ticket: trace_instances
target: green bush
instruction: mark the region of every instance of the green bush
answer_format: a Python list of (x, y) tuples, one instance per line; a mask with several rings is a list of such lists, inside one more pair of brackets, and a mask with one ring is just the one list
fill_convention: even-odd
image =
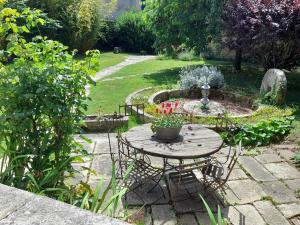
[(191, 61), (196, 59), (197, 57), (195, 56), (195, 52), (191, 50), (192, 51), (187, 50), (183, 50), (185, 51), (180, 52), (177, 57), (179, 60), (186, 61)]
[(153, 53), (153, 46), (155, 39), (154, 35), (147, 21), (143, 12), (135, 12), (126, 12), (122, 14), (116, 19), (115, 30), (116, 39), (118, 44), (122, 49), (126, 51), (131, 52), (142, 53), (140, 52)]
[(9, 185), (25, 189), (42, 194), (46, 194), (52, 197), (57, 197), (66, 187), (64, 181), (66, 177), (75, 173), (71, 162), (82, 161), (81, 156), (86, 153), (73, 137), (80, 130), (87, 99), (85, 87), (90, 81), (91, 66), (96, 62), (94, 57), (96, 52), (88, 52), (86, 61), (75, 60), (74, 55), (68, 52), (67, 47), (60, 43), (38, 36), (29, 41), (24, 38), (23, 34), (30, 33), (31, 28), (46, 23), (40, 17), (40, 11), (27, 9), (20, 13), (16, 10), (4, 8), (0, 13), (1, 37), (6, 37), (8, 43), (3, 55), (9, 58), (13, 57), (13, 61), (6, 65), (0, 65), (1, 74), (0, 81), (0, 102), (1, 106), (0, 121), (0, 153), (1, 157), (0, 170), (0, 182)]

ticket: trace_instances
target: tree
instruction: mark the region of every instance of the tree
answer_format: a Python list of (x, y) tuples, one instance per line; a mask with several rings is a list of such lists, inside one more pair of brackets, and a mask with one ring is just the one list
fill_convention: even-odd
[(224, 7), (224, 12), (222, 17), (224, 26), (224, 39), (225, 45), (236, 52), (235, 68), (240, 71), (241, 67), (241, 62), (242, 52), (246, 52), (263, 65), (265, 69), (272, 68), (282, 68), (291, 69), (299, 63), (300, 55), (300, 0), (232, 0)]
[(149, 19), (153, 30), (157, 36), (157, 40), (155, 44), (158, 50), (166, 50), (167, 53), (172, 53), (176, 48), (182, 44), (184, 44), (189, 48), (194, 48), (198, 53), (205, 49), (206, 45), (214, 38), (218, 37), (220, 32), (220, 16), (225, 0), (191, 0), (187, 1), (177, 0), (155, 0), (148, 3), (146, 9), (149, 15)]

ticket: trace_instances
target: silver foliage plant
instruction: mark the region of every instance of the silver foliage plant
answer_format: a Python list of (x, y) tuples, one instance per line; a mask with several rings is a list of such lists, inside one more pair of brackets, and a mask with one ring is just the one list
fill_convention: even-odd
[(199, 88), (203, 85), (205, 84), (206, 80), (207, 80), (209, 85), (213, 88), (218, 89), (223, 87), (225, 83), (224, 75), (215, 67), (211, 66), (211, 67), (204, 66), (202, 67), (187, 67), (183, 68), (180, 72), (180, 87), (183, 89)]

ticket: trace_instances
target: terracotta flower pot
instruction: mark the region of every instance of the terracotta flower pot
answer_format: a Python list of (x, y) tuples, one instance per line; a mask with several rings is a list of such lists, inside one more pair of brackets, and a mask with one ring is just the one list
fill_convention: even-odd
[(156, 137), (161, 140), (171, 140), (176, 139), (179, 135), (182, 127), (178, 128), (164, 127), (155, 127), (155, 129)]

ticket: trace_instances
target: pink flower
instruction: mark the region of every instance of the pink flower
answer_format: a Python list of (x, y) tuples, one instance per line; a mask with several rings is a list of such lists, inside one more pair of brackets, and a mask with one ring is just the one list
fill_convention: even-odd
[(167, 105), (167, 107), (171, 107), (172, 106), (170, 102), (168, 102)]
[(163, 101), (161, 105), (162, 107), (163, 109), (165, 107), (165, 103)]

